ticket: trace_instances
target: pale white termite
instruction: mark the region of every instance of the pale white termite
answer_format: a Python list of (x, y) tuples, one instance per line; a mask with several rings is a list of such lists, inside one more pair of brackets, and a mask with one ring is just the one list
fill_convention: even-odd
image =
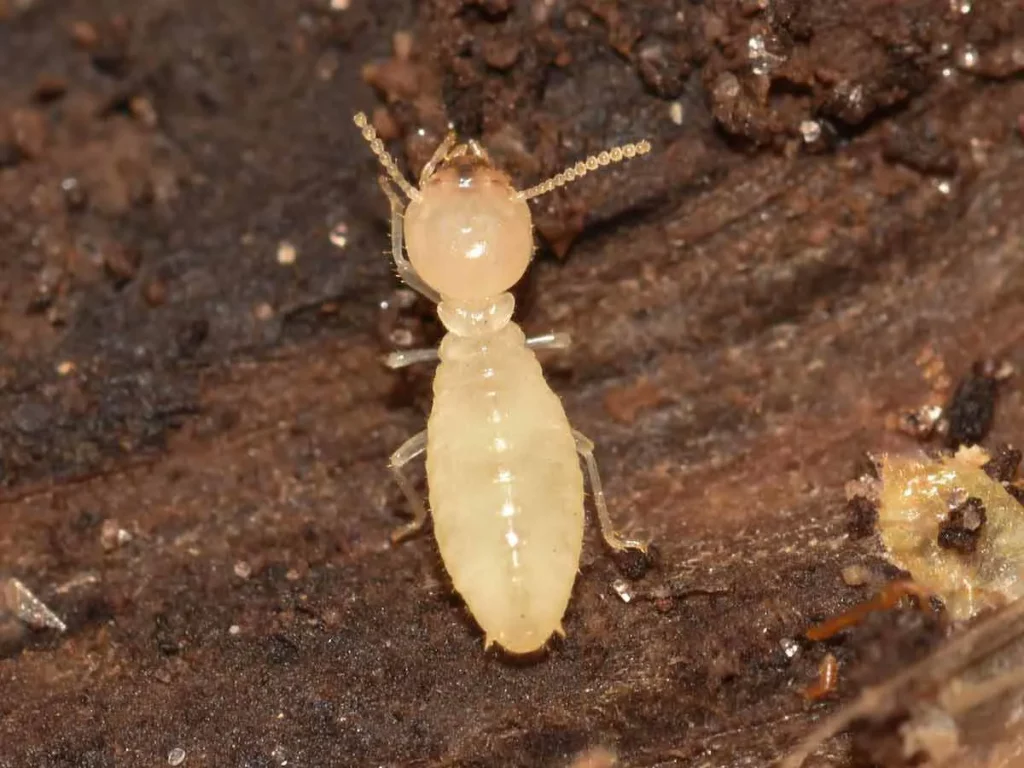
[(579, 566), (584, 526), (584, 489), (579, 457), (583, 458), (604, 540), (613, 550), (647, 549), (642, 542), (624, 539), (613, 530), (590, 440), (571, 427), (559, 399), (546, 383), (533, 349), (566, 349), (569, 335), (558, 333), (528, 339), (511, 319), (515, 302), (508, 290), (524, 275), (533, 254), (532, 218), (526, 201), (561, 186), (597, 168), (649, 152), (646, 140), (602, 152), (525, 191), (517, 191), (475, 140), (460, 145), (450, 132), (422, 171), (418, 189), (403, 177), (363, 113), (354, 120), (390, 178), (410, 200), (407, 209), (385, 176), (379, 181), (391, 204), (392, 253), (400, 280), (432, 301), (447, 332), (438, 350), (394, 352), (386, 360), (391, 368), (440, 359), (433, 386), (434, 399), (426, 430), (409, 439), (391, 457), (390, 466), (414, 513), (413, 521), (394, 533), (395, 541), (422, 528), (428, 512), (403, 467), (426, 451), (428, 495), (439, 550), (452, 582), (485, 634), (485, 647), (495, 643), (515, 654), (541, 650), (553, 633), (563, 634), (562, 621)]

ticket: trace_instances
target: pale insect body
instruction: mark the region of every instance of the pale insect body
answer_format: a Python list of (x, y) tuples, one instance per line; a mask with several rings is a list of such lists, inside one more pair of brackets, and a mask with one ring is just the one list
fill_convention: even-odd
[(406, 182), (362, 113), (354, 119), (394, 182), (411, 200), (406, 210), (386, 177), (380, 182), (392, 205), (393, 255), (400, 279), (434, 302), (447, 333), (438, 350), (415, 350), (390, 354), (387, 365), (396, 368), (422, 361), (441, 360), (434, 379), (434, 404), (426, 428), (393, 453), (390, 465), (415, 515), (412, 522), (395, 533), (396, 540), (421, 528), (428, 513), (402, 468), (425, 451), (430, 507), (440, 553), (454, 586), (485, 633), (485, 645), (496, 643), (511, 653), (528, 653), (542, 648), (553, 633), (559, 633), (580, 561), (584, 524), (584, 485), (580, 457), (587, 470), (604, 540), (615, 550), (646, 549), (643, 543), (622, 539), (612, 528), (593, 455), (593, 443), (571, 427), (559, 399), (547, 385), (533, 348), (567, 348), (570, 339), (562, 333), (528, 339), (511, 319), (515, 303), (508, 291), (526, 272), (533, 250), (532, 218), (526, 201), (603, 166), (650, 151), (646, 141), (601, 153), (522, 193), (513, 189), (509, 177), (495, 168), (477, 142), (457, 145), (454, 133), (448, 136), (422, 171), (419, 189)]

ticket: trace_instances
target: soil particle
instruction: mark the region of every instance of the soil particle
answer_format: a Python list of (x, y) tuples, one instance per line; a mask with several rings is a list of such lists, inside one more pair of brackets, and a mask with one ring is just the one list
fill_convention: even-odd
[(34, 434), (43, 431), (49, 424), (53, 415), (50, 409), (45, 403), (35, 402), (24, 402), (14, 409), (11, 415), (11, 421), (15, 427), (25, 434)]
[(143, 296), (147, 304), (151, 307), (157, 307), (163, 305), (167, 299), (167, 287), (166, 283), (158, 278), (154, 278), (146, 282), (143, 288)]
[(872, 581), (873, 573), (869, 568), (862, 564), (852, 564), (843, 568), (841, 574), (843, 582), (849, 586), (863, 586)]
[(939, 526), (938, 541), (939, 546), (948, 549), (952, 549), (964, 555), (972, 554), (975, 550), (987, 518), (985, 508), (982, 500), (976, 497), (970, 497), (950, 511), (948, 518)]
[(11, 140), (14, 146), (21, 156), (27, 160), (39, 159), (44, 153), (48, 130), (45, 116), (40, 110), (28, 107), (14, 109), (8, 118)]
[(141, 257), (139, 253), (133, 249), (114, 243), (108, 243), (102, 250), (102, 256), (103, 264), (113, 281), (120, 286), (132, 280), (137, 272)]
[(874, 532), (878, 517), (878, 508), (876, 504), (863, 496), (858, 495), (849, 500), (846, 507), (847, 532), (851, 539), (859, 539), (871, 536)]
[(510, 69), (519, 58), (522, 52), (522, 45), (515, 39), (495, 39), (485, 44), (483, 50), (483, 57), (487, 64), (495, 69), (502, 71)]
[(955, 449), (963, 445), (974, 445), (980, 443), (988, 434), (993, 424), (999, 380), (995, 374), (996, 367), (993, 363), (977, 362), (972, 367), (972, 371), (959, 382), (949, 402), (945, 407), (943, 414), (948, 424), (946, 443), (949, 448)]
[(73, 22), (70, 26), (70, 36), (73, 42), (82, 49), (89, 50), (94, 48), (100, 43), (100, 34), (93, 23), (82, 20), (78, 20)]
[(8, 128), (0, 124), (0, 169), (9, 168), (14, 166), (20, 161), (20, 155)]
[(937, 175), (952, 175), (957, 170), (957, 158), (953, 148), (943, 143), (944, 137), (938, 124), (933, 119), (913, 129), (904, 128), (894, 124), (890, 126), (883, 150), (883, 156), (891, 162), (903, 164), (921, 173)]
[(668, 100), (676, 99), (682, 94), (692, 69), (691, 61), (692, 53), (684, 47), (667, 40), (656, 38), (646, 38), (636, 51), (637, 69), (645, 85), (655, 94), (661, 98)]
[(991, 478), (1000, 482), (1009, 483), (1013, 481), (1016, 476), (1022, 457), (1022, 451), (1009, 445), (1003, 445), (998, 448), (992, 457), (982, 468)]
[(631, 424), (635, 422), (639, 413), (656, 407), (666, 402), (666, 393), (655, 383), (645, 377), (627, 386), (611, 389), (606, 394), (604, 400), (605, 408), (611, 417), (624, 424)]
[(177, 336), (177, 349), (179, 357), (191, 358), (196, 355), (209, 334), (209, 322), (203, 318), (198, 318), (187, 323), (179, 332)]
[(660, 557), (660, 553), (656, 545), (650, 544), (645, 550), (629, 549), (615, 554), (615, 559), (619, 570), (627, 579), (636, 580), (643, 578), (652, 568), (657, 567)]

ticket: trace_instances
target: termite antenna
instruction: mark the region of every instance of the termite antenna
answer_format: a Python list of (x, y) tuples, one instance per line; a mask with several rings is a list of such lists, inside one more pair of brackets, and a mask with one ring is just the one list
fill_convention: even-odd
[(580, 178), (589, 172), (608, 165), (630, 159), (648, 153), (651, 148), (649, 141), (644, 140), (600, 152), (564, 170), (555, 176), (531, 188), (519, 192), (516, 198), (526, 200), (545, 194)]
[(468, 143), (468, 151), (478, 158), (489, 164), (492, 163), (491, 159), (485, 148), (480, 143), (474, 139), (470, 139)]
[(365, 113), (359, 112), (354, 116), (353, 121), (361, 131), (363, 137), (368, 143), (371, 150), (378, 158), (388, 175), (410, 200), (419, 200), (421, 196), (420, 192), (407, 181), (397, 166), (394, 160), (385, 148), (383, 142), (378, 136), (375, 129), (370, 124)]
[(457, 135), (453, 130), (449, 130), (445, 137), (423, 169), (420, 176), (420, 181), (421, 185), (431, 177), (439, 164), (450, 158), (450, 153), (457, 140)]

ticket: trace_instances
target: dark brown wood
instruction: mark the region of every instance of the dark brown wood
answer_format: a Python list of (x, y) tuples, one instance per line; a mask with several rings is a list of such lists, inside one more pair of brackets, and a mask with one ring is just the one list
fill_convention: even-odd
[[(941, 640), (945, 625), (912, 608), (874, 616), (823, 647), (800, 639), (807, 629), (871, 596), (842, 582), (841, 568), (860, 562), (885, 575), (872, 538), (848, 540), (844, 484), (858, 475), (862, 455), (917, 446), (894, 428), (901, 412), (946, 399), (976, 359), (1001, 358), (1024, 370), (1024, 83), (1021, 79), (1022, 14), (1017, 0), (977, 2), (963, 15), (946, 0), (790, 2), (359, 0), (336, 12), (325, 2), (111, 0), (101, 3), (0, 1), (0, 222), (0, 570), (25, 582), (68, 623), (66, 635), (14, 631), (0, 661), (0, 766), (160, 766), (179, 747), (189, 766), (482, 765), (564, 766), (589, 748), (613, 748), (626, 766), (765, 766), (861, 687), (905, 667)], [(644, 579), (627, 583), (591, 529), (562, 640), (542, 659), (514, 663), (490, 651), (448, 585), (430, 537), (388, 547), (403, 508), (385, 465), (387, 454), (424, 423), (430, 370), (393, 375), (378, 364), (389, 344), (436, 340), (437, 325), (421, 305), (386, 313), (379, 306), (396, 288), (387, 259), (386, 202), (374, 185), (378, 170), (349, 118), (382, 106), (401, 163), (423, 163), (449, 119), (484, 142), (524, 187), (599, 148), (648, 136), (651, 156), (595, 174), (535, 203), (541, 247), (518, 312), (527, 332), (570, 331), (573, 350), (543, 360), (574, 424), (594, 440), (614, 517), (655, 537), (661, 561)], [(989, 445), (1023, 441), (1024, 406), (1018, 381), (1001, 384)], [(827, 652), (839, 661), (838, 697), (810, 704), (801, 696)], [(293, 265), (277, 262), (282, 240), (298, 251)], [(919, 363), (924, 351), (942, 363), (945, 379)], [(347, 225), (343, 249), (327, 240), (337, 223)]]

